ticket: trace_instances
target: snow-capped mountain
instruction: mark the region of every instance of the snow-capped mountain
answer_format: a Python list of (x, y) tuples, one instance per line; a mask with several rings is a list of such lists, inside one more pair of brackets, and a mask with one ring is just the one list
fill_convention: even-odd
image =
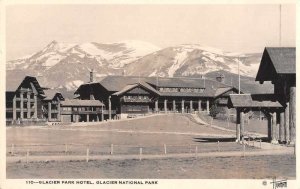
[(166, 48), (153, 53), (146, 56), (142, 58), (137, 60), (126, 68), (129, 75), (136, 73), (139, 69), (141, 71), (141, 75), (146, 75), (153, 76), (158, 75), (163, 77), (186, 76), (191, 76), (204, 75), (210, 72), (215, 71), (222, 70), (237, 74), (238, 74), (238, 67), (240, 67), (240, 74), (246, 76), (255, 76), (256, 72), (257, 72), (261, 55), (259, 54), (244, 54), (230, 53), (224, 52), (220, 50), (208, 47), (203, 47), (199, 45), (181, 45), (173, 47)]
[(53, 41), (39, 52), (33, 54), (19, 59), (13, 60), (7, 62), (7, 77), (13, 77), (17, 74), (29, 74), (39, 76), (39, 80), (49, 87), (54, 88), (66, 88), (69, 90), (74, 90), (81, 84), (89, 80), (89, 73), (92, 68), (94, 70), (96, 79), (108, 75), (119, 75), (123, 74), (130, 75), (153, 76), (173, 77), (178, 76), (191, 76), (195, 77), (216, 71), (221, 70), (233, 73), (238, 73), (238, 64), (240, 68), (241, 75), (254, 77), (258, 69), (261, 54), (235, 54), (208, 47), (204, 47), (196, 44), (193, 45), (189, 44), (170, 47), (162, 49), (149, 43), (140, 41), (125, 41), (114, 43), (98, 43), (94, 42), (79, 44), (60, 43), (60, 42)]

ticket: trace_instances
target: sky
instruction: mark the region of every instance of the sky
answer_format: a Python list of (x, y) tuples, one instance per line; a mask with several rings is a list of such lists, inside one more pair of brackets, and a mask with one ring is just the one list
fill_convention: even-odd
[[(34, 53), (43, 48), (49, 43), (54, 40), (60, 42), (75, 43), (94, 42), (105, 43), (132, 40), (146, 41), (162, 48), (182, 44), (197, 44), (217, 48), (228, 52), (261, 53), (265, 46), (279, 46), (280, 23), (279, 20), (279, 4), (260, 5), (160, 5), (110, 5), (98, 4), (96, 5), (7, 5), (6, 10), (6, 58), (9, 60), (19, 58), (26, 55)], [(296, 46), (296, 6), (291, 4), (284, 4), (281, 8), (282, 12), (281, 23), (281, 46)]]

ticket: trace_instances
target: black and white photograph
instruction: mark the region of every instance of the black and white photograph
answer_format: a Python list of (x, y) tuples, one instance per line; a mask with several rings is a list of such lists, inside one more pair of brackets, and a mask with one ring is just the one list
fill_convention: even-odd
[(3, 49), (0, 54), (3, 71), (3, 100), (2, 145), (4, 180), (0, 188), (21, 188), (11, 184), (15, 181), (30, 189), (42, 187), (57, 188), (66, 186), (103, 188), (120, 187), (162, 187), (161, 183), (176, 179), (204, 182), (225, 181), (217, 188), (227, 188), (228, 181), (247, 181), (249, 185), (237, 184), (236, 188), (251, 187), (251, 181), (255, 188), (296, 188), (296, 15), (297, 1), (269, 1), (265, 3), (238, 2), (230, 3), (177, 2), (155, 3), (122, 2), (112, 3), (102, 1), (91, 3), (46, 3), (42, 1), (11, 3), (4, 1), (2, 5), (1, 23)]

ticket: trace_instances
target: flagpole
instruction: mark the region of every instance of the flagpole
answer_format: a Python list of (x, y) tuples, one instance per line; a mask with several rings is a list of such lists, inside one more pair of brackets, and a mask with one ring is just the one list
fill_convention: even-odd
[(237, 94), (240, 94), (240, 57), (238, 57), (238, 91), (239, 93)]

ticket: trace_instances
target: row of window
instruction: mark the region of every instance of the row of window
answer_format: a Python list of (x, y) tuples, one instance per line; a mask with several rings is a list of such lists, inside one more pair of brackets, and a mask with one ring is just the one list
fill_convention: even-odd
[(123, 99), (127, 99), (125, 100), (130, 99), (134, 99), (132, 100), (136, 99), (140, 99), (141, 101), (141, 99), (148, 100), (149, 98), (149, 96), (145, 96), (141, 95), (137, 96), (132, 96), (128, 95), (123, 97), (125, 98)]
[[(31, 92), (28, 93), (30, 93), (30, 99), (34, 99), (34, 96), (35, 94)], [(16, 98), (20, 98), (21, 97), (21, 93), (16, 93)], [(27, 98), (27, 94), (28, 92), (24, 92), (23, 94), (23, 98)]]
[(99, 111), (102, 109), (98, 107), (78, 107), (80, 108), (74, 107), (62, 107), (62, 110), (65, 111)]
[(202, 93), (204, 92), (204, 88), (172, 88), (164, 87), (160, 87), (159, 90), (161, 92), (182, 92), (197, 93)]

